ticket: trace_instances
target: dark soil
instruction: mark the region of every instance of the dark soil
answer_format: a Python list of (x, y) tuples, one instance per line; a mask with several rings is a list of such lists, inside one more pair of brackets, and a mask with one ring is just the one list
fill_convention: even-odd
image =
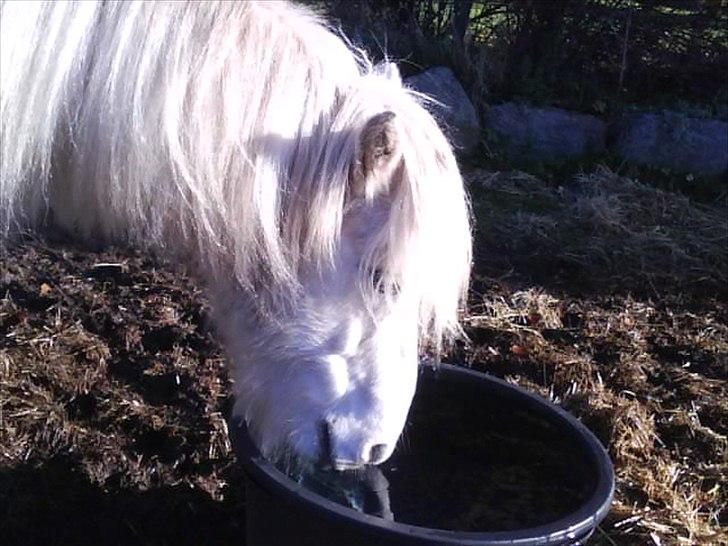
[(231, 456), (224, 417), (229, 390), (224, 358), (209, 332), (206, 306), (197, 287), (178, 271), (136, 252), (120, 250), (92, 253), (71, 247), (49, 247), (38, 241), (27, 241), (3, 256), (0, 281), (0, 421), (0, 531), (2, 545), (64, 544), (176, 544), (244, 544), (243, 479)]

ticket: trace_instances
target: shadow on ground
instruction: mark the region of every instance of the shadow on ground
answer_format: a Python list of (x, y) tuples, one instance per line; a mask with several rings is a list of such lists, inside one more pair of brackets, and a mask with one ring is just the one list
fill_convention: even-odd
[(0, 519), (2, 531), (2, 542), (5, 546), (64, 545), (92, 545), (99, 546), (235, 544), (244, 545), (244, 512), (242, 475), (231, 469), (225, 475), (228, 485), (224, 500), (215, 501), (206, 493), (183, 483), (152, 488), (146, 491), (114, 487), (113, 478), (104, 487), (93, 483), (70, 457), (56, 457), (37, 466), (23, 465), (0, 470)]

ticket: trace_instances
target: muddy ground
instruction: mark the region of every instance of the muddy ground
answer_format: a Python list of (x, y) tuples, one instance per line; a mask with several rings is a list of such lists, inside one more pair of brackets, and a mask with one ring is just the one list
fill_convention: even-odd
[[(617, 472), (616, 502), (591, 544), (728, 544), (728, 455), (728, 291), (726, 287), (728, 230), (726, 201), (701, 204), (605, 172), (552, 188), (522, 174), (474, 172), (469, 176), (476, 220), (476, 264), (466, 327), (471, 342), (452, 347), (448, 359), (516, 382), (554, 400), (582, 419), (608, 448)], [(63, 544), (138, 545), (244, 544), (244, 485), (228, 443), (225, 424), (230, 405), (225, 359), (209, 327), (208, 309), (198, 286), (172, 265), (128, 249), (115, 248), (97, 252), (29, 237), (4, 253), (0, 269), (0, 540), (3, 545)]]

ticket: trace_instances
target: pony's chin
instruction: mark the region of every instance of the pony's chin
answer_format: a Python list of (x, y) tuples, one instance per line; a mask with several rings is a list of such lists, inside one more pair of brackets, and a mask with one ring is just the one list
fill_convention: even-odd
[(316, 441), (312, 439), (305, 441), (302, 434), (298, 433), (296, 441), (285, 440), (290, 437), (290, 434), (267, 435), (263, 434), (258, 435), (253, 432), (251, 436), (254, 443), (263, 457), (281, 469), (311, 469), (317, 466), (321, 460), (321, 453)]
[(280, 470), (290, 476), (315, 475), (322, 472), (327, 473), (342, 473), (362, 471), (368, 467), (375, 466), (370, 464), (349, 462), (333, 462), (329, 460), (293, 452), (290, 448), (281, 448), (273, 455), (267, 458)]
[[(262, 455), (280, 469), (289, 474), (301, 472), (315, 473), (320, 471), (331, 472), (357, 471), (373, 465), (363, 461), (341, 460), (334, 460), (328, 455), (323, 454), (318, 441), (311, 440), (307, 441), (300, 440), (296, 445), (284, 442), (269, 444), (276, 447), (260, 450)], [(389, 455), (384, 459), (378, 462), (384, 462)]]
[(322, 465), (321, 460), (317, 457), (295, 451), (291, 446), (285, 445), (280, 445), (273, 450), (266, 452), (262, 452), (262, 455), (277, 468), (284, 473), (290, 476), (297, 476), (314, 473), (322, 469)]
[(344, 462), (337, 462), (335, 463), (325, 463), (321, 464), (316, 468), (326, 471), (344, 472), (362, 470), (369, 466), (375, 466), (372, 464)]

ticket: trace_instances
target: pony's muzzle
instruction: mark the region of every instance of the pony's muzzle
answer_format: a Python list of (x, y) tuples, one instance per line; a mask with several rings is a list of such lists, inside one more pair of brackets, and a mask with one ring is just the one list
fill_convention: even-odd
[(388, 445), (383, 443), (372, 444), (365, 442), (362, 446), (352, 445), (347, 446), (346, 442), (336, 441), (333, 424), (328, 420), (321, 420), (319, 424), (319, 440), (320, 444), (319, 463), (322, 467), (344, 470), (358, 468), (366, 465), (379, 464), (385, 460), (388, 452)]

